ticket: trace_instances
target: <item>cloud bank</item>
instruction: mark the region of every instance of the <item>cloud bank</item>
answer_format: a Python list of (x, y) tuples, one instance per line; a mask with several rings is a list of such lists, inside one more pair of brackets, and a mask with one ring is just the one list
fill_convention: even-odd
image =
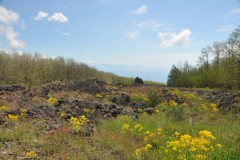
[(13, 26), (15, 25), (13, 24), (17, 24), (21, 26), (23, 21), (20, 20), (20, 14), (16, 12), (9, 10), (2, 6), (0, 6), (0, 35), (4, 36), (4, 37), (8, 44), (12, 49), (23, 48), (24, 48), (25, 44), (24, 42), (18, 39), (19, 33), (15, 31), (14, 30)]
[(183, 29), (182, 31), (178, 33), (172, 32), (159, 32), (158, 35), (159, 39), (160, 37), (161, 42), (160, 47), (164, 47), (181, 46), (186, 45), (188, 44), (190, 40), (190, 36), (192, 32), (188, 29)]

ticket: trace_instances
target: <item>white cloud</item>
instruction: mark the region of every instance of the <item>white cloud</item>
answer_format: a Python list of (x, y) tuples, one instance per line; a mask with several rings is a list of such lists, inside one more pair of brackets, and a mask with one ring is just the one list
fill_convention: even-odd
[(133, 12), (133, 13), (138, 15), (142, 14), (147, 13), (147, 6), (144, 5), (138, 8), (134, 11)]
[(135, 24), (136, 27), (143, 29), (149, 29), (155, 31), (159, 30), (160, 28), (166, 25), (166, 24), (161, 23), (157, 21), (151, 20), (153, 21), (146, 21), (139, 23)]
[(159, 32), (158, 35), (159, 39), (160, 37), (161, 42), (160, 46), (163, 47), (179, 46), (188, 44), (190, 40), (190, 36), (192, 32), (188, 29), (183, 29), (182, 31), (177, 34), (178, 33), (170, 32)]
[(233, 9), (227, 13), (227, 16), (232, 17), (240, 14), (240, 8), (236, 8), (234, 9)]
[(37, 16), (34, 17), (34, 20), (41, 20), (47, 17), (48, 17), (48, 13), (41, 11), (39, 11)]
[(0, 7), (0, 22), (6, 24), (16, 23), (19, 19), (20, 18), (19, 14), (10, 10), (8, 10), (5, 8), (1, 6)]
[(220, 28), (215, 31), (217, 32), (229, 32), (233, 30), (236, 26), (231, 24), (229, 25), (225, 25)]
[(24, 48), (25, 43), (17, 38), (19, 34), (18, 32), (14, 31), (13, 24), (18, 24), (20, 28), (24, 28), (26, 27), (24, 21), (20, 20), (20, 16), (19, 13), (11, 11), (12, 10), (7, 10), (7, 9), (1, 6), (0, 7), (0, 33), (5, 39), (10, 47), (14, 49), (20, 48)]
[(19, 48), (24, 48), (24, 44), (25, 45), (23, 41), (17, 39), (18, 35), (19, 35), (18, 33), (14, 31), (12, 27), (1, 27), (0, 29), (0, 33), (3, 33), (5, 37), (5, 38), (10, 46), (10, 47), (14, 49)]
[(139, 37), (140, 35), (138, 30), (134, 31), (130, 32), (132, 31), (123, 31), (123, 32), (125, 36), (126, 37), (130, 39), (140, 38)]
[(55, 12), (52, 16), (48, 18), (48, 21), (54, 21), (63, 23), (68, 21), (68, 18), (64, 15), (62, 14), (64, 13), (58, 12), (60, 13)]
[(69, 32), (65, 32), (60, 34), (63, 36), (70, 36), (70, 33)]

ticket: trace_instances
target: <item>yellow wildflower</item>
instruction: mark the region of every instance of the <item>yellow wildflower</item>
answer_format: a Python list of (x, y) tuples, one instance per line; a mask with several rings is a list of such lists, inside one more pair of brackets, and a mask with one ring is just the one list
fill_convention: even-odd
[(223, 146), (220, 144), (216, 144), (216, 147), (221, 148)]
[(196, 160), (205, 160), (206, 159), (206, 155), (198, 154), (196, 154), (195, 157)]
[(177, 103), (173, 100), (169, 100), (168, 105), (170, 106), (174, 106), (172, 107), (177, 106)]
[(65, 111), (64, 113), (63, 111), (60, 115), (60, 117), (65, 117), (66, 115)]
[(4, 106), (0, 106), (0, 110), (1, 110), (5, 111), (8, 110), (8, 106), (7, 108), (4, 104)]
[(134, 128), (135, 129), (139, 131), (140, 132), (143, 128), (143, 126), (142, 125), (138, 123), (138, 124), (135, 125)]
[(153, 113), (159, 113), (159, 110), (157, 109), (153, 111), (155, 112)]
[(179, 137), (180, 133), (176, 131), (174, 134), (175, 137)]
[(9, 120), (16, 121), (18, 121), (19, 116), (18, 115), (8, 114), (8, 116), (7, 116)]
[(198, 132), (199, 136), (206, 138), (215, 139), (216, 139), (212, 134), (210, 131), (204, 130), (202, 131), (200, 131)]
[(96, 97), (98, 98), (102, 98), (104, 97), (100, 94), (96, 94)]
[(27, 152), (25, 156), (27, 158), (36, 158), (37, 157), (37, 153), (36, 155), (35, 151), (31, 150), (32, 151)]
[(57, 101), (57, 98), (51, 97), (47, 100), (48, 103), (54, 105), (56, 102), (57, 104), (58, 99)]
[(122, 128), (126, 130), (128, 130), (130, 126), (129, 124), (125, 123)]
[(26, 115), (27, 109), (21, 109), (20, 112), (20, 116), (22, 117)]

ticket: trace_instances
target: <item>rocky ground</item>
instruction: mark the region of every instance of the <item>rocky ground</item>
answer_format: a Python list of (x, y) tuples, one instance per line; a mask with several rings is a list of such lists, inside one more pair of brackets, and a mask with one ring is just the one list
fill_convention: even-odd
[[(186, 100), (177, 94), (171, 93), (172, 88), (168, 88), (164, 86), (136, 85), (129, 86), (117, 85), (110, 85), (95, 79), (90, 80), (69, 82), (55, 82), (36, 87), (27, 87), (15, 85), (9, 86), (0, 86), (0, 106), (7, 106), (7, 109), (0, 112), (0, 127), (8, 129), (12, 125), (8, 120), (7, 116), (10, 114), (15, 115), (20, 115), (22, 109), (26, 109), (24, 119), (30, 121), (28, 120), (40, 119), (40, 121), (33, 122), (35, 126), (41, 126), (41, 129), (38, 134), (42, 135), (50, 134), (59, 129), (63, 124), (61, 119), (65, 121), (69, 121), (71, 117), (78, 117), (87, 113), (84, 109), (94, 110), (94, 113), (88, 116), (89, 121), (83, 136), (90, 136), (94, 131), (94, 125), (98, 123), (101, 119), (111, 119), (116, 117), (119, 115), (128, 115), (135, 119), (137, 119), (140, 113), (146, 112), (146, 113), (150, 114), (154, 113), (155, 108), (142, 100), (132, 98), (135, 90), (143, 91), (152, 90), (159, 92), (158, 102), (173, 100), (178, 104), (182, 104), (186, 102)], [(190, 92), (204, 99), (208, 100), (217, 104), (217, 107), (222, 114), (230, 113), (237, 116), (240, 112), (240, 92), (203, 90), (191, 90)], [(0, 139), (0, 159), (7, 159), (6, 157), (21, 159), (10, 150), (11, 147), (14, 143)], [(53, 104), (50, 104), (46, 101), (51, 97), (57, 98), (57, 102)], [(188, 91), (190, 90), (183, 89), (183, 91)]]

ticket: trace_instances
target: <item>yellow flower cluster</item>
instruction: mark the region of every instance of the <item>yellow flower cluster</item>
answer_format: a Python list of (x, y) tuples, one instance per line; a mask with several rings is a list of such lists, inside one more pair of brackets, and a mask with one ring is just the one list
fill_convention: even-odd
[(154, 133), (150, 131), (146, 131), (144, 135), (144, 141), (147, 141), (151, 138), (155, 137), (155, 134)]
[(191, 135), (187, 134), (180, 135), (180, 133), (178, 132), (176, 132), (173, 134), (174, 140), (166, 142), (166, 147), (162, 147), (162, 149), (164, 149), (165, 154), (176, 154), (178, 155), (178, 159), (186, 159), (186, 157), (187, 155), (197, 160), (202, 160), (208, 158), (202, 153), (206, 153), (214, 151), (216, 147), (219, 148), (223, 146), (220, 144), (215, 145), (215, 147), (211, 144), (213, 139), (214, 140), (216, 139), (209, 130), (198, 131), (198, 137), (192, 137)]
[(138, 123), (138, 124), (135, 125), (134, 128), (135, 129), (140, 132), (141, 131), (143, 130), (143, 126), (142, 125)]
[(9, 109), (4, 105), (2, 106), (0, 106), (0, 111), (3, 110), (1, 111), (5, 111)]
[(209, 106), (211, 106), (213, 111), (218, 111), (217, 105), (213, 103), (211, 103), (211, 105)]
[(170, 100), (169, 99), (168, 106), (172, 106), (173, 107), (177, 106), (177, 104), (174, 100)]
[(128, 131), (132, 131), (132, 129), (129, 124), (125, 123), (124, 125), (123, 123), (122, 129), (123, 133), (127, 133)]
[(82, 115), (81, 117), (80, 115), (80, 118), (71, 117), (70, 120), (70, 122), (73, 128), (74, 132), (79, 132), (81, 128), (81, 126), (82, 126), (88, 122), (89, 120), (84, 116), (86, 115)]
[(205, 138), (214, 139), (212, 140), (216, 139), (212, 134), (211, 132), (207, 130), (202, 130), (204, 131), (199, 131), (198, 133), (201, 138)]
[(94, 95), (98, 98), (102, 98), (104, 97), (100, 94), (99, 94)]
[(174, 107), (178, 105), (174, 100), (171, 100), (163, 102), (164, 105)]
[(19, 116), (18, 115), (8, 114), (7, 116), (9, 120), (14, 121), (14, 122), (18, 121)]
[(139, 123), (135, 125), (132, 127), (128, 124), (126, 123), (124, 123), (122, 127), (122, 132), (125, 133), (130, 132), (134, 132), (135, 133), (140, 132), (144, 129), (142, 125)]
[(66, 113), (65, 112), (61, 112), (60, 117), (65, 117), (66, 115)]
[(30, 150), (30, 151), (26, 153), (25, 157), (28, 158), (36, 158), (37, 156), (36, 152), (32, 150)]
[(86, 113), (94, 114), (95, 113), (95, 109), (92, 109), (92, 110), (84, 107), (83, 111)]
[(48, 98), (47, 102), (52, 105), (55, 105), (53, 104), (57, 103), (58, 99), (53, 97), (49, 97), (51, 98)]
[(196, 160), (205, 160), (207, 158), (206, 155), (199, 154), (195, 154), (197, 155), (191, 156)]
[(20, 110), (20, 115), (21, 117), (26, 116), (26, 114), (28, 110), (23, 108), (23, 109)]
[(157, 128), (156, 130), (152, 132), (150, 131), (146, 131), (144, 134), (144, 139), (143, 139), (145, 142), (148, 141), (153, 138), (157, 136), (162, 134), (162, 129), (161, 128)]
[(138, 157), (145, 153), (151, 148), (152, 148), (152, 145), (150, 144), (146, 144), (145, 146), (139, 149), (136, 149), (135, 152), (136, 156), (138, 156)]
[(144, 111), (140, 108), (138, 108), (138, 112), (141, 113)]

